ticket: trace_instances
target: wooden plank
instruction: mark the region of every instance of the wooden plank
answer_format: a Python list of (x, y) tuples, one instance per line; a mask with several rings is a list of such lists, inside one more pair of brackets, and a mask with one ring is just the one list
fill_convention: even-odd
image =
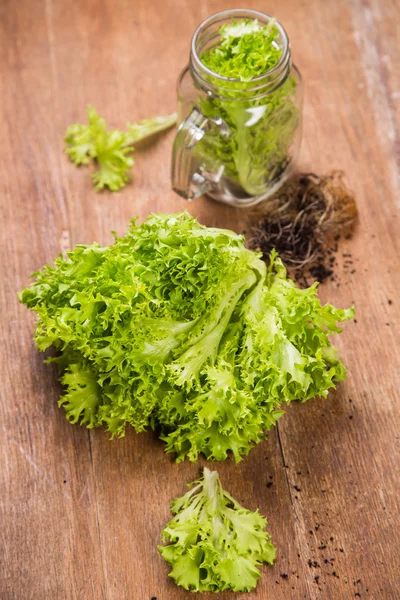
[[(123, 440), (109, 442), (105, 433), (70, 426), (56, 403), (60, 391), (53, 368), (45, 367), (31, 340), (35, 320), (15, 299), (31, 273), (64, 249), (79, 242), (111, 243), (111, 229), (123, 234), (130, 218), (158, 211), (173, 212), (187, 208), (205, 224), (243, 230), (247, 214), (204, 199), (188, 205), (170, 190), (169, 169), (172, 132), (137, 151), (134, 182), (118, 195), (94, 193), (88, 173), (72, 166), (62, 152), (62, 137), (67, 125), (83, 118), (84, 107), (91, 102), (114, 126), (175, 109), (175, 81), (188, 56), (189, 40), (197, 24), (211, 13), (242, 4), (218, 0), (199, 3), (183, 0), (78, 2), (21, 0), (17, 3), (5, 0), (0, 7), (0, 92), (2, 115), (0, 120), (2, 284), (0, 291), (4, 336), (0, 351), (3, 373), (0, 384), (2, 524), (0, 533), (4, 559), (0, 571), (1, 599), (41, 599), (178, 600), (189, 597), (167, 577), (168, 568), (156, 551), (161, 529), (170, 516), (168, 501), (184, 492), (186, 483), (196, 478), (204, 462), (175, 465), (154, 435), (129, 432)], [(357, 305), (357, 324), (349, 325), (339, 344), (350, 378), (325, 400), (291, 406), (275, 432), (236, 467), (231, 461), (216, 465), (226, 488), (246, 506), (266, 514), (279, 555), (276, 566), (265, 569), (253, 599), (307, 598), (398, 598), (400, 582), (397, 568), (399, 458), (397, 390), (400, 384), (398, 368), (398, 276), (399, 114), (395, 109), (399, 93), (398, 44), (398, 3), (389, 0), (289, 1), (280, 5), (255, 0), (251, 6), (276, 15), (290, 33), (294, 57), (306, 80), (304, 139), (300, 166), (321, 173), (333, 167), (346, 169), (360, 208), (358, 234), (340, 248), (352, 254), (356, 271), (321, 287), (321, 296), (339, 306)], [(243, 596), (226, 593), (209, 596), (226, 600)]]

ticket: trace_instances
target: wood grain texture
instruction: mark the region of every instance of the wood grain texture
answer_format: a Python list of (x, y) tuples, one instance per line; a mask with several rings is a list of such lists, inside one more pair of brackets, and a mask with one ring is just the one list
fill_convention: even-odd
[[(202, 19), (216, 11), (242, 5), (235, 0), (101, 0), (21, 0), (0, 2), (0, 111), (1, 309), (2, 326), (1, 363), (1, 536), (0, 599), (7, 600), (182, 600), (190, 597), (167, 577), (168, 567), (155, 550), (162, 527), (170, 517), (169, 500), (184, 492), (186, 483), (197, 478), (202, 463), (174, 465), (153, 433), (128, 432), (123, 440), (109, 442), (106, 433), (69, 425), (56, 403), (60, 390), (54, 369), (44, 365), (31, 340), (35, 318), (17, 302), (16, 291), (27, 285), (30, 274), (74, 243), (111, 242), (111, 229), (123, 233), (131, 216), (143, 218), (151, 211), (177, 211), (187, 207), (203, 223), (242, 230), (246, 215), (203, 198), (188, 206), (170, 190), (169, 171), (172, 132), (136, 152), (135, 181), (119, 194), (93, 192), (88, 173), (72, 166), (63, 153), (62, 137), (67, 125), (83, 118), (84, 107), (91, 102), (114, 126), (175, 109), (175, 82), (187, 59), (191, 34)], [(258, 588), (249, 597), (262, 600), (305, 599), (347, 600), (352, 598), (394, 600), (400, 597), (399, 506), (399, 261), (400, 117), (399, 0), (287, 0), (277, 3), (256, 0), (246, 6), (273, 14), (285, 25), (291, 39), (294, 58), (306, 82), (304, 140), (299, 167), (323, 173), (333, 167), (345, 169), (359, 205), (360, 221), (356, 237), (341, 246), (341, 252), (352, 252), (355, 271), (321, 287), (321, 297), (339, 306), (357, 305), (357, 323), (348, 325), (338, 344), (350, 378), (325, 400), (291, 406), (275, 431), (236, 467), (231, 461), (216, 465), (224, 485), (241, 503), (266, 515), (279, 553), (275, 567), (264, 568)], [(203, 598), (244, 600), (247, 595), (224, 593)]]

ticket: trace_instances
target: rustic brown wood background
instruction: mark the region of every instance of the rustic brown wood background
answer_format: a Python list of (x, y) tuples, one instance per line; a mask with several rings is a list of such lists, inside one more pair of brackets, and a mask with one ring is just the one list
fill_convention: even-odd
[[(45, 366), (32, 341), (35, 317), (17, 302), (16, 292), (28, 283), (30, 274), (74, 243), (111, 242), (110, 230), (125, 232), (129, 218), (155, 211), (189, 210), (205, 224), (241, 229), (245, 215), (204, 198), (188, 206), (171, 191), (169, 177), (172, 132), (137, 152), (134, 182), (119, 194), (93, 192), (88, 172), (74, 167), (63, 153), (63, 134), (68, 124), (83, 119), (85, 106), (91, 102), (115, 126), (176, 109), (175, 82), (187, 59), (191, 34), (202, 19), (219, 10), (242, 5), (235, 0), (2, 0), (0, 4), (0, 109), (1, 299), (2, 337), (1, 348), (1, 550), (0, 595), (1, 600), (182, 600), (191, 596), (166, 576), (169, 569), (155, 549), (163, 526), (169, 518), (169, 500), (185, 492), (185, 484), (198, 476), (201, 463), (175, 465), (154, 435), (129, 432), (124, 439), (110, 442), (106, 433), (69, 425), (56, 403), (60, 390), (54, 369)], [(321, 288), (321, 297), (345, 308), (354, 302), (358, 314), (338, 342), (350, 376), (327, 400), (292, 406), (275, 431), (237, 467), (231, 462), (216, 465), (226, 488), (246, 506), (267, 515), (279, 555), (274, 568), (264, 568), (254, 599), (400, 599), (399, 502), (399, 328), (399, 212), (400, 111), (400, 3), (394, 0), (269, 0), (248, 2), (246, 6), (274, 14), (288, 29), (295, 59), (305, 78), (304, 140), (299, 167), (321, 173), (333, 167), (345, 169), (360, 206), (358, 234), (340, 248), (353, 256), (355, 273), (343, 268), (338, 283), (330, 282)], [(226, 593), (212, 598), (244, 600), (247, 595)]]

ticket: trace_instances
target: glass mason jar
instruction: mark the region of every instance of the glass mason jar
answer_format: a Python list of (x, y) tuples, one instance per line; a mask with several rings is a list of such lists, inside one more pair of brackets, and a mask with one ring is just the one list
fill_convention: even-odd
[(196, 30), (192, 39), (189, 65), (184, 70), (178, 79), (178, 129), (173, 146), (172, 163), (172, 187), (180, 195), (187, 199), (193, 199), (203, 194), (233, 206), (251, 206), (267, 198), (277, 190), (288, 177), (300, 146), (302, 115), (302, 85), (300, 73), (292, 63), (288, 37), (282, 26), (277, 22), (278, 35), (275, 43), (282, 50), (279, 62), (271, 69), (263, 74), (245, 82), (238, 79), (224, 77), (208, 69), (200, 60), (203, 52), (217, 44), (221, 38), (217, 30), (225, 23), (232, 23), (232, 19), (256, 19), (263, 26), (269, 23), (272, 17), (254, 10), (236, 9), (218, 13), (203, 21)]

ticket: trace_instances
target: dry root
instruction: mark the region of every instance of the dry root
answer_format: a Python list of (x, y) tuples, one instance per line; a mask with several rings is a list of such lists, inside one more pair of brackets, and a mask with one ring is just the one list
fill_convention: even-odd
[(254, 249), (261, 250), (266, 261), (271, 250), (275, 247), (286, 266), (293, 271), (296, 279), (311, 273), (313, 267), (323, 275), (323, 267), (327, 267), (328, 261), (332, 266), (331, 256), (339, 237), (351, 235), (357, 218), (357, 210), (354, 197), (343, 181), (344, 174), (340, 171), (334, 171), (322, 177), (311, 173), (294, 175), (274, 196), (256, 207), (250, 215), (248, 246)]

